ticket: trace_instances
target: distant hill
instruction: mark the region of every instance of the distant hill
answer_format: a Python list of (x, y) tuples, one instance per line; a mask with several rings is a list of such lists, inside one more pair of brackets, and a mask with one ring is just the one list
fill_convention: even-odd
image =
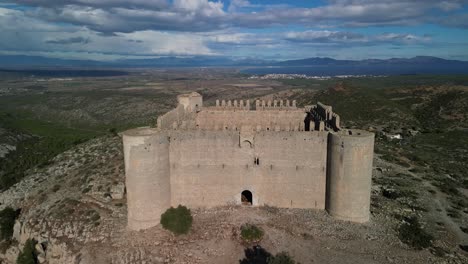
[(411, 58), (402, 58), (380, 59), (353, 60), (337, 60), (330, 58), (324, 57), (326, 58), (311, 58), (296, 60), (289, 60), (278, 62), (274, 65), (281, 66), (306, 66), (329, 65), (371, 65), (376, 64), (380, 65), (387, 64), (391, 65), (398, 64), (426, 64), (437, 64), (464, 65), (468, 66), (468, 61), (448, 60), (436, 57), (426, 56), (418, 56)]
[(0, 55), (0, 67), (6, 68), (15, 67), (27, 68), (44, 67), (119, 67), (123, 68), (150, 67), (189, 67), (242, 66), (259, 66), (276, 63), (275, 62), (257, 59), (236, 59), (220, 56), (205, 56), (183, 57), (174, 57), (176, 56), (145, 59), (126, 59), (111, 61), (79, 60), (49, 58), (37, 56), (15, 55)]
[(26, 67), (30, 68), (39, 67), (71, 66), (75, 67), (106, 66), (110, 63), (90, 60), (77, 60), (54, 58), (50, 58), (39, 56), (15, 55), (0, 55), (0, 67)]
[(124, 59), (112, 61), (77, 60), (42, 57), (38, 56), (14, 55), (0, 55), (0, 67), (5, 68), (26, 68), (49, 67), (98, 67), (103, 68), (110, 67), (114, 68), (177, 67), (214, 67), (253, 66), (257, 67), (268, 66), (295, 67), (310, 66), (322, 66), (326, 65), (347, 66), (392, 65), (436, 65), (440, 67), (444, 65), (448, 65), (452, 67), (468, 67), (468, 61), (448, 60), (440, 58), (427, 56), (420, 56), (409, 58), (376, 59), (354, 60), (337, 60), (332, 58), (322, 57), (309, 58), (296, 60), (275, 61), (258, 59), (254, 58), (240, 59), (222, 56), (206, 56), (178, 57), (174, 56), (145, 59)]

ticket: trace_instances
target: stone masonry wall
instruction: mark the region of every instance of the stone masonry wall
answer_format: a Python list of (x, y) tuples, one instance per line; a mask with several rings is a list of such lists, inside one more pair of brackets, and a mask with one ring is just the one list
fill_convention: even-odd
[(158, 128), (165, 129), (172, 129), (175, 123), (179, 124), (185, 117), (186, 113), (185, 114), (184, 106), (180, 103), (176, 108), (159, 117), (158, 116), (157, 123)]
[[(171, 182), (171, 204), (175, 206), (181, 203), (190, 207), (210, 207), (229, 204), (241, 204), (241, 191), (248, 190), (252, 192), (254, 205), (270, 205), (282, 207), (309, 208), (325, 209), (325, 194), (327, 143), (325, 132), (280, 132), (264, 131), (255, 133), (252, 142), (240, 142), (239, 131), (172, 131), (171, 136), (170, 152)], [(255, 158), (259, 159), (259, 165), (254, 163)]]
[(239, 130), (243, 126), (250, 126), (255, 130), (279, 131), (300, 130), (304, 130), (304, 122), (306, 115), (304, 109), (288, 110), (251, 111), (243, 110), (234, 111), (230, 110), (213, 110), (205, 109), (196, 115), (196, 123), (199, 129), (206, 130)]

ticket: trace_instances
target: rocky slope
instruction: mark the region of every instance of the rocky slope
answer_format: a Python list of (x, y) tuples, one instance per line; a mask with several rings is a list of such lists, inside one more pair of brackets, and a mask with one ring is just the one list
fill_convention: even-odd
[(31, 171), (22, 181), (0, 195), (1, 210), (6, 206), (22, 209), (14, 228), (14, 243), (0, 257), (3, 263), (13, 263), (26, 240), (30, 238), (36, 239), (39, 243), (36, 247), (41, 263), (237, 263), (243, 257), (245, 245), (239, 241), (239, 227), (245, 223), (253, 223), (264, 229), (266, 234), (261, 244), (270, 252), (288, 251), (294, 258), (302, 263), (465, 263), (468, 259), (456, 244), (451, 244), (444, 241), (455, 241), (457, 235), (444, 220), (434, 245), (441, 249), (436, 255), (433, 249), (414, 250), (399, 240), (397, 228), (405, 220), (398, 220), (394, 215), (422, 214), (418, 208), (426, 205), (431, 196), (421, 195), (419, 199), (398, 198), (394, 200), (382, 196), (382, 192), (392, 184), (385, 180), (403, 171), (412, 177), (417, 177), (401, 166), (389, 163), (377, 157), (375, 161), (372, 213), (372, 220), (367, 224), (356, 224), (335, 220), (322, 211), (292, 209), (236, 207), (229, 206), (210, 209), (193, 210), (194, 220), (193, 228), (188, 235), (175, 236), (160, 227), (156, 227), (140, 232), (126, 232), (126, 205), (124, 191), (124, 172), (121, 141), (120, 137), (102, 137), (82, 144), (56, 157), (48, 167)]

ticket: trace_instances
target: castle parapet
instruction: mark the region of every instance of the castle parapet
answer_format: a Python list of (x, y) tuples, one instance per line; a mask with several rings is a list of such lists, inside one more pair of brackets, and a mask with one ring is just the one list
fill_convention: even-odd
[(293, 110), (297, 109), (296, 103), (296, 99), (291, 102), (290, 100), (272, 100), (274, 101), (269, 100), (265, 101), (266, 100), (256, 100), (256, 109), (257, 111), (262, 110)]
[(180, 104), (176, 107), (176, 108), (170, 111), (165, 114), (158, 117), (157, 122), (157, 127), (160, 129), (177, 129), (182, 120), (186, 118), (186, 113), (184, 105)]
[(195, 112), (199, 110), (200, 110), (203, 105), (203, 101), (202, 97), (199, 93), (195, 92), (191, 92), (193, 93), (179, 95), (177, 98), (179, 104), (183, 105), (184, 106), (184, 110), (188, 112)]
[(323, 122), (324, 126), (325, 127), (332, 130), (337, 131), (341, 130), (340, 121), (340, 117), (337, 113), (333, 113), (332, 107), (319, 102), (318, 101), (317, 105), (312, 106), (311, 105), (309, 114), (310, 113), (313, 120), (315, 120), (316, 125), (315, 126), (316, 128), (321, 126), (319, 122)]
[(214, 110), (250, 110), (250, 100), (226, 100), (216, 100), (216, 105), (213, 107), (208, 107), (209, 109)]

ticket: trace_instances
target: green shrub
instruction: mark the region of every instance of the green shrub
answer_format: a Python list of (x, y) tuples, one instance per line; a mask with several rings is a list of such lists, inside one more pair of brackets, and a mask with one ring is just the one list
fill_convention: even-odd
[(279, 253), (278, 253), (274, 256), (272, 256), (267, 259), (267, 263), (270, 264), (296, 264), (296, 263), (290, 255), (286, 252), (281, 252)]
[(267, 260), (273, 255), (267, 251), (260, 246), (256, 245), (251, 248), (246, 248), (244, 251), (245, 257), (238, 262), (241, 264), (267, 264)]
[(61, 186), (59, 184), (55, 184), (52, 189), (52, 192), (57, 192), (60, 188)]
[(241, 237), (244, 241), (249, 243), (253, 242), (257, 242), (261, 240), (264, 234), (263, 230), (256, 226), (251, 224), (246, 224), (242, 226), (241, 227)]
[(447, 210), (447, 214), (449, 217), (456, 218), (460, 218), (462, 216), (460, 212), (456, 209), (452, 208), (448, 208)]
[(110, 128), (108, 131), (110, 135), (114, 137), (118, 136), (117, 129), (115, 128)]
[(19, 253), (16, 264), (34, 264), (38, 263), (37, 258), (37, 254), (35, 251), (35, 246), (37, 242), (34, 240), (28, 239), (25, 244), (22, 251)]
[(421, 249), (431, 247), (432, 243), (433, 236), (425, 232), (421, 227), (417, 217), (413, 216), (412, 217), (404, 218), (406, 222), (402, 224), (399, 228), (399, 237), (401, 241), (416, 249)]
[(190, 229), (192, 224), (193, 218), (190, 209), (184, 206), (180, 205), (176, 208), (171, 207), (167, 210), (161, 216), (160, 222), (165, 229), (172, 231), (175, 235), (186, 234)]
[(10, 240), (13, 234), (13, 229), (15, 221), (18, 215), (18, 211), (16, 211), (12, 208), (11, 207), (7, 207), (1, 211), (0, 212), (0, 240)]
[(97, 212), (95, 212), (95, 213), (91, 215), (90, 220), (94, 222), (98, 221), (100, 218), (100, 214)]
[(393, 200), (394, 200), (400, 197), (400, 193), (396, 190), (390, 189), (383, 189), (382, 191), (382, 195), (387, 198)]
[(468, 245), (459, 245), (460, 249), (461, 249), (466, 252), (468, 252)]
[(468, 234), (468, 227), (460, 227), (460, 228), (462, 231), (463, 232)]
[(260, 246), (256, 245), (251, 248), (244, 249), (245, 257), (238, 262), (241, 264), (297, 264), (289, 255), (289, 254), (285, 252), (281, 252), (273, 256), (273, 255)]

